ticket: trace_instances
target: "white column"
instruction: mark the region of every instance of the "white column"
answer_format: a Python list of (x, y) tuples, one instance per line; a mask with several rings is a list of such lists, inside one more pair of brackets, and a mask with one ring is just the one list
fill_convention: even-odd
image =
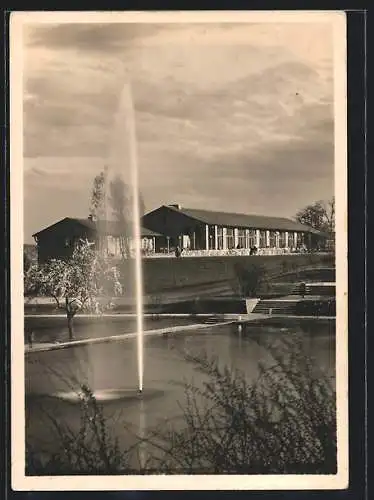
[(256, 247), (259, 248), (260, 248), (260, 231), (258, 228), (256, 231)]
[(280, 244), (280, 232), (278, 231), (277, 230), (275, 240), (275, 244), (276, 248), (279, 248)]
[(205, 228), (205, 249), (208, 250), (209, 250), (209, 227), (206, 223)]
[(214, 247), (216, 251), (218, 248), (218, 227), (216, 224), (214, 227)]
[(285, 248), (288, 248), (289, 245), (288, 240), (288, 231), (286, 231), (285, 234)]
[(270, 245), (270, 231), (268, 230), (266, 230), (266, 247), (269, 247)]
[(225, 227), (224, 226), (222, 230), (223, 232), (223, 249), (226, 250), (227, 250), (227, 228)]
[(297, 232), (294, 232), (294, 247), (296, 250), (297, 246), (297, 239), (298, 235)]
[(156, 239), (157, 238), (153, 237), (153, 253), (156, 253)]
[(246, 229), (245, 232), (245, 248), (248, 249), (250, 245), (249, 244), (249, 229)]
[(236, 249), (238, 245), (239, 240), (238, 239), (238, 228), (234, 228), (234, 248)]

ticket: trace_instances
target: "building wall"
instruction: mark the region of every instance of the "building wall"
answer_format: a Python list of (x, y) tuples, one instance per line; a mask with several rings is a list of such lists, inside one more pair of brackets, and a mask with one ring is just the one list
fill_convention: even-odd
[(163, 241), (160, 237), (158, 247), (165, 250), (168, 246), (172, 250), (177, 245), (181, 246), (188, 245), (193, 249), (205, 248), (205, 224), (190, 218), (181, 213), (176, 212), (165, 207), (159, 207), (161, 208), (142, 217), (142, 225), (146, 228), (166, 236)]
[(39, 234), (37, 239), (38, 261), (41, 264), (46, 262), (51, 259), (65, 259), (71, 256), (76, 242), (80, 239), (87, 239), (90, 241), (95, 241), (95, 238), (92, 232), (88, 229), (73, 221), (68, 220), (61, 222)]
[[(120, 237), (108, 236), (107, 239), (107, 247), (109, 255), (117, 257), (121, 257), (121, 252)], [(148, 236), (143, 236), (141, 239), (141, 248), (142, 252), (147, 253), (153, 253), (157, 247), (157, 243), (159, 239), (158, 235), (154, 237)], [(130, 251), (135, 251), (135, 243), (133, 237), (129, 241), (129, 245)]]
[[(76, 242), (82, 239), (88, 239), (88, 241), (95, 242), (98, 248), (108, 251), (109, 254), (116, 257), (121, 257), (120, 239), (111, 235), (98, 239), (95, 231), (89, 229), (75, 221), (69, 220), (63, 220), (40, 233), (37, 238), (37, 244), (38, 262), (42, 264), (52, 259), (66, 259), (72, 256)], [(147, 237), (142, 237), (141, 246), (143, 253), (149, 253), (154, 252), (160, 237), (145, 236)], [(130, 250), (135, 248), (134, 242), (130, 239)]]

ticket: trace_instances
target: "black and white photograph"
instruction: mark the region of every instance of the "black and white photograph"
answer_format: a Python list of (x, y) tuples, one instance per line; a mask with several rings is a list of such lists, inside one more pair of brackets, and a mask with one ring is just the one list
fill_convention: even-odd
[(20, 12), (12, 14), (10, 34), (11, 208), (12, 486), (14, 490), (341, 489), (348, 486), (348, 407), (346, 75), (346, 15), (340, 11), (192, 12)]

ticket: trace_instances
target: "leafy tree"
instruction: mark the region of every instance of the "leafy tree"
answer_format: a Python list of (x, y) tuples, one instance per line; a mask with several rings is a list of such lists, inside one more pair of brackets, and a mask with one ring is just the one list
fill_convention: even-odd
[(335, 197), (328, 201), (317, 201), (313, 204), (309, 205), (298, 211), (295, 218), (299, 222), (310, 226), (318, 230), (331, 234), (333, 234), (335, 230)]
[(106, 172), (102, 171), (99, 175), (95, 176), (92, 189), (91, 198), (90, 215), (95, 219), (101, 219), (105, 218), (105, 210), (104, 206), (105, 196), (105, 190)]
[(25, 251), (24, 250), (23, 257), (23, 265), (24, 271), (28, 271), (32, 264), (30, 257), (29, 257)]
[[(120, 236), (119, 238), (121, 255), (125, 258), (130, 256), (130, 244), (132, 237), (132, 227), (134, 215), (133, 210), (133, 194), (130, 187), (124, 182), (121, 176), (117, 175), (110, 183), (109, 187), (110, 191), (110, 195), (108, 201), (112, 210), (112, 214), (116, 222), (118, 223)], [(143, 215), (145, 210), (144, 203), (142, 196), (140, 195), (139, 203), (140, 205), (139, 209), (140, 215)]]
[[(106, 180), (108, 173), (106, 169), (94, 178), (91, 200), (91, 214), (100, 221), (105, 221), (106, 217), (110, 214), (110, 218), (117, 222), (118, 226), (119, 240), (121, 255), (124, 260), (130, 256), (130, 243), (132, 236), (133, 210), (133, 197), (131, 187), (125, 183), (122, 177), (117, 174), (107, 185)], [(139, 194), (139, 211), (142, 216), (145, 212), (145, 206), (143, 198)], [(104, 206), (107, 200), (108, 207)], [(106, 191), (108, 185), (109, 192)]]
[[(110, 263), (107, 257), (94, 250), (93, 245), (86, 241), (80, 241), (74, 250), (72, 256), (67, 260), (53, 260), (41, 266), (34, 265), (29, 268), (25, 275), (25, 292), (53, 297), (58, 308), (64, 310), (66, 314), (70, 341), (74, 338), (73, 319), (79, 310), (86, 310), (90, 312), (99, 313), (112, 306), (112, 297), (123, 293), (118, 269)], [(110, 297), (108, 303), (103, 304), (103, 297)]]

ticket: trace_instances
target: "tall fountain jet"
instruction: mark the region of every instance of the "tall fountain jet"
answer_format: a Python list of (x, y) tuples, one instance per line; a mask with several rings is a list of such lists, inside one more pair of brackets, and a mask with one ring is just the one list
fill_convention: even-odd
[(134, 297), (136, 309), (137, 353), (138, 377), (138, 390), (140, 394), (143, 390), (144, 363), (143, 308), (143, 289), (141, 243), (141, 223), (139, 179), (137, 151), (136, 124), (131, 84), (126, 82), (122, 89), (115, 119), (109, 165), (105, 173), (105, 193), (106, 221), (111, 219), (110, 207), (110, 186), (112, 181), (119, 178), (125, 183), (130, 192), (131, 207), (126, 207), (126, 231), (127, 233), (127, 222), (131, 229), (132, 242), (131, 255), (126, 256), (135, 264), (129, 266), (133, 272), (131, 279), (135, 281)]
[(125, 122), (126, 139), (129, 153), (129, 161), (132, 197), (132, 229), (135, 257), (135, 290), (136, 312), (137, 336), (138, 387), (140, 393), (143, 391), (144, 363), (144, 358), (143, 354), (144, 348), (143, 321), (143, 288), (142, 265), (141, 242), (140, 205), (139, 180), (137, 149), (136, 126), (134, 104), (132, 93), (131, 84), (127, 82), (122, 89), (120, 103), (120, 116), (124, 116)]

